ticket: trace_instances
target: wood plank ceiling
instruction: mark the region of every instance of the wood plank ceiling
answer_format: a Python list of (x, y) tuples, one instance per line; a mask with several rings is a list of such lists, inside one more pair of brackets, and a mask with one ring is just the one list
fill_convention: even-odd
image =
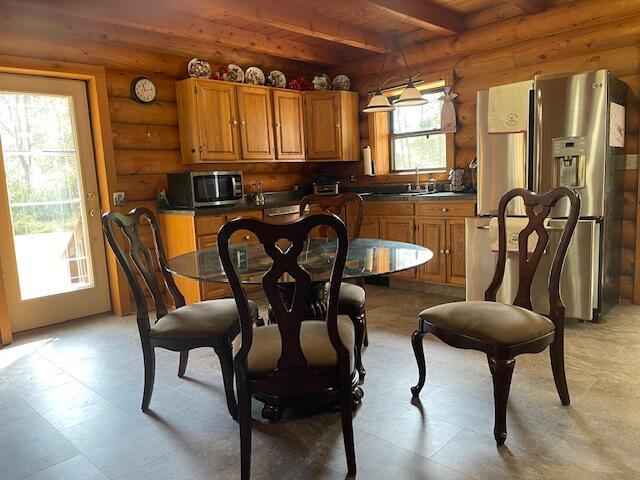
[[(411, 46), (434, 38), (455, 35), (470, 29), (520, 15), (535, 13), (570, 0), (349, 0), (324, 0), (320, 2), (306, 2), (287, 0), (115, 0), (100, 2), (87, 2), (83, 0), (0, 0), (0, 9), (15, 14), (14, 21), (28, 25), (30, 21), (39, 28), (62, 28), (60, 35), (87, 37), (96, 41), (128, 45), (171, 54), (201, 56), (208, 45), (215, 45), (264, 56), (263, 65), (278, 66), (278, 61), (299, 62), (301, 71), (310, 71), (312, 66), (335, 67), (366, 56), (379, 55), (394, 48)], [(389, 42), (390, 32), (394, 32), (395, 42)], [(101, 31), (90, 33), (92, 27)]]

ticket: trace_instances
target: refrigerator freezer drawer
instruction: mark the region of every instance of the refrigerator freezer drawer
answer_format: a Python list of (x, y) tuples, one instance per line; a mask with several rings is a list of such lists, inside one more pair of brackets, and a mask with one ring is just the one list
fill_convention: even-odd
[[(598, 309), (599, 224), (594, 220), (579, 220), (567, 253), (561, 279), (561, 295), (566, 311), (566, 317), (588, 321), (593, 319), (594, 309)], [(485, 291), (489, 285), (493, 276), (498, 254), (492, 251), (489, 227), (490, 217), (466, 218), (466, 249), (467, 253), (466, 268), (466, 300), (483, 300)], [(548, 281), (553, 255), (559, 242), (565, 220), (551, 220), (549, 224), (550, 241), (546, 252), (541, 260), (531, 288), (532, 303), (535, 311), (542, 314), (549, 314)], [(496, 300), (503, 303), (512, 303), (518, 289), (518, 253), (508, 253), (504, 278)]]

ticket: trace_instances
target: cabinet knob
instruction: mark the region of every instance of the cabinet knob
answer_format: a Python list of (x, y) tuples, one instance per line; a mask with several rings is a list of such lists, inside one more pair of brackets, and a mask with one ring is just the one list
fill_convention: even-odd
[(276, 128), (281, 128), (281, 124), (278, 122), (276, 122), (275, 125)]
[(340, 127), (340, 123), (337, 123), (336, 126), (337, 129), (341, 128)]
[(250, 235), (246, 235), (245, 238), (245, 240), (249, 241), (250, 239)]
[(203, 147), (201, 146), (199, 146), (198, 151), (201, 153), (203, 149)]
[(243, 120), (240, 122), (242, 126), (246, 125), (246, 122)]
[(450, 254), (450, 250), (449, 249), (445, 249), (445, 255), (449, 255)]
[(440, 252), (441, 255), (444, 255), (445, 254), (445, 250), (441, 249)]
[(445, 213), (449, 210), (445, 207), (444, 207), (440, 210), (444, 213)]
[(234, 127), (238, 125), (238, 121), (234, 119), (233, 118), (232, 122), (231, 122)]

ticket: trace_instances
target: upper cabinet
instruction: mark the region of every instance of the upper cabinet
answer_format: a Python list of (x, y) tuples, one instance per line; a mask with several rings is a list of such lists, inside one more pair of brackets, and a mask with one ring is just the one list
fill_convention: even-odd
[(302, 92), (273, 89), (273, 95), (274, 115), (275, 123), (276, 155), (278, 159), (289, 160), (301, 159), (305, 158), (305, 146)]
[(242, 157), (249, 160), (274, 159), (275, 155), (274, 148), (271, 89), (267, 87), (248, 85), (239, 85), (237, 89)]
[(358, 94), (354, 92), (338, 91), (301, 92), (261, 86), (237, 84), (221, 81), (190, 78), (176, 83), (178, 114), (182, 158), (184, 163), (225, 162), (240, 160), (256, 161), (359, 160)]
[(354, 92), (340, 91), (314, 91), (304, 93), (305, 124), (307, 151), (307, 158), (313, 160), (359, 160), (358, 104), (358, 94)]
[(227, 161), (233, 161), (240, 158), (240, 147), (238, 131), (238, 114), (236, 92), (236, 86), (225, 82), (214, 82), (192, 78), (177, 83), (178, 116), (183, 163), (196, 163), (210, 160)]

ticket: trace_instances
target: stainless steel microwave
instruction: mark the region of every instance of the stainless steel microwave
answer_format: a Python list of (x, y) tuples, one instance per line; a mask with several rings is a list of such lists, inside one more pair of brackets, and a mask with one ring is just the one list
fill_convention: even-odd
[(216, 171), (218, 172), (191, 172), (168, 174), (168, 181), (167, 198), (171, 207), (208, 207), (241, 203), (244, 198), (242, 172)]

